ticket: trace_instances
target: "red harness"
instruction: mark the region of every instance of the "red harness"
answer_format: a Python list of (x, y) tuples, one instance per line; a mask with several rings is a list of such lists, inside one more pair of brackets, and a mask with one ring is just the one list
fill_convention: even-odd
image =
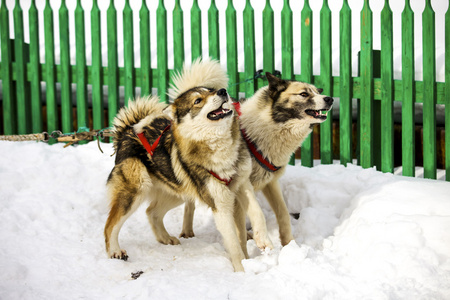
[[(254, 142), (250, 140), (246, 133), (245, 129), (242, 128), (241, 130), (243, 138), (244, 138), (250, 151), (255, 158), (258, 163), (265, 169), (270, 172), (274, 172), (280, 169), (282, 167), (278, 167), (273, 164), (266, 159), (261, 152), (257, 148)], [(233, 104), (239, 116), (241, 116), (240, 103), (238, 102), (234, 102), (231, 104)]]
[[(148, 141), (143, 132), (136, 134), (140, 140), (144, 147), (150, 155), (152, 158), (154, 153), (154, 152), (158, 145), (160, 140), (164, 133), (170, 129), (171, 125), (170, 123), (162, 132), (158, 138), (156, 139), (152, 145), (150, 145)], [(216, 178), (221, 181), (225, 183), (226, 187), (227, 186), (231, 183), (232, 179), (233, 178), (228, 179), (224, 179), (222, 178), (214, 172), (210, 170), (209, 173)]]

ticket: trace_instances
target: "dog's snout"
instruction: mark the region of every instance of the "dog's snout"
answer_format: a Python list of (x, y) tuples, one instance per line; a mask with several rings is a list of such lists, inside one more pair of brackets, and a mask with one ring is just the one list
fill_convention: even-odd
[(226, 89), (222, 88), (223, 89), (218, 90), (217, 95), (220, 96), (226, 96), (227, 94), (227, 93)]
[(335, 100), (331, 97), (325, 97), (324, 100), (326, 103), (331, 105), (334, 101)]

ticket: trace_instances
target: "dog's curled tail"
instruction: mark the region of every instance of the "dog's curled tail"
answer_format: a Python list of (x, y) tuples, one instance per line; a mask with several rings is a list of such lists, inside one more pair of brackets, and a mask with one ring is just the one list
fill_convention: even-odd
[(168, 105), (160, 102), (160, 98), (157, 96), (148, 96), (146, 97), (139, 97), (134, 100), (130, 100), (127, 106), (120, 109), (113, 121), (113, 125), (114, 127), (113, 132), (114, 136), (113, 137), (115, 141), (120, 140), (123, 136), (124, 133), (134, 126), (139, 123), (144, 119), (149, 117), (153, 118), (160, 115), (164, 115), (163, 109)]
[(192, 62), (191, 66), (184, 65), (183, 70), (172, 77), (171, 91), (169, 89), (168, 96), (175, 100), (178, 96), (194, 87), (204, 87), (216, 89), (227, 88), (228, 86), (228, 75), (217, 60), (198, 58)]

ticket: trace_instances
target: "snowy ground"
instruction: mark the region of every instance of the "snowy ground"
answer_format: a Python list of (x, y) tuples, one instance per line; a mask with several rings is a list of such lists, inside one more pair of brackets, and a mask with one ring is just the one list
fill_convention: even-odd
[[(102, 143), (103, 155), (95, 143), (63, 149), (61, 144), (51, 146), (33, 142), (0, 142), (0, 270), (0, 299), (305, 299), (450, 299), (450, 182), (407, 178), (354, 166), (324, 165), (313, 168), (289, 167), (281, 182), (291, 212), (300, 214), (300, 219), (291, 219), (295, 240), (282, 249), (278, 237), (276, 220), (262, 196), (258, 196), (265, 212), (270, 233), (276, 249), (260, 253), (253, 240), (248, 242), (250, 259), (243, 261), (246, 273), (234, 273), (209, 210), (203, 207), (197, 208), (194, 226), (196, 237), (188, 240), (182, 238), (179, 246), (167, 246), (157, 243), (146, 220), (145, 207), (140, 208), (125, 224), (120, 236), (121, 243), (131, 257), (127, 262), (107, 259), (104, 249), (103, 230), (108, 211), (105, 189), (105, 182), (114, 160), (111, 145)], [(175, 236), (181, 231), (182, 206), (168, 213), (165, 221), (168, 231)], [(137, 280), (132, 280), (132, 272), (143, 272)]]

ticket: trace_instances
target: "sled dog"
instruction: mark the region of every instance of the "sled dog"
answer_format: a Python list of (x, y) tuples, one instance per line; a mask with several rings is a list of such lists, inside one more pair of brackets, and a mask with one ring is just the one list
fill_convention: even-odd
[[(119, 111), (114, 121), (114, 147), (116, 151), (115, 165), (108, 178), (107, 185), (110, 201), (110, 210), (104, 230), (106, 250), (109, 257), (127, 260), (128, 256), (126, 251), (120, 248), (118, 238), (119, 232), (126, 219), (146, 200), (150, 200), (146, 212), (149, 222), (157, 240), (164, 244), (180, 244), (179, 240), (167, 232), (163, 223), (164, 216), (171, 209), (185, 202), (190, 203), (197, 199), (209, 206), (212, 210), (216, 225), (223, 238), (224, 245), (229, 255), (235, 271), (243, 271), (242, 259), (247, 258), (245, 216), (247, 195), (255, 193), (249, 179), (252, 170), (251, 157), (241, 136), (238, 118), (227, 91), (222, 87), (228, 84), (226, 73), (222, 72), (206, 82), (203, 77), (187, 76), (193, 73), (181, 73), (172, 80), (183, 88), (173, 92), (176, 96), (173, 104), (167, 105), (158, 102), (158, 97), (137, 98)], [(196, 82), (204, 82), (202, 86)]]
[[(265, 196), (274, 212), (279, 226), (280, 241), (283, 246), (289, 243), (293, 238), (289, 213), (278, 181), (284, 172), (292, 154), (310, 134), (314, 126), (323, 122), (327, 119), (327, 112), (332, 108), (333, 98), (321, 94), (321, 90), (310, 84), (291, 80), (280, 79), (270, 73), (266, 73), (269, 85), (259, 89), (251, 98), (243, 100), (240, 106), (240, 125), (242, 132), (252, 156), (252, 171), (250, 179), (255, 191), (261, 190)], [(187, 204), (185, 210), (185, 219), (181, 234), (183, 236), (193, 236), (192, 221), (194, 204)], [(249, 209), (249, 214), (253, 211)]]

